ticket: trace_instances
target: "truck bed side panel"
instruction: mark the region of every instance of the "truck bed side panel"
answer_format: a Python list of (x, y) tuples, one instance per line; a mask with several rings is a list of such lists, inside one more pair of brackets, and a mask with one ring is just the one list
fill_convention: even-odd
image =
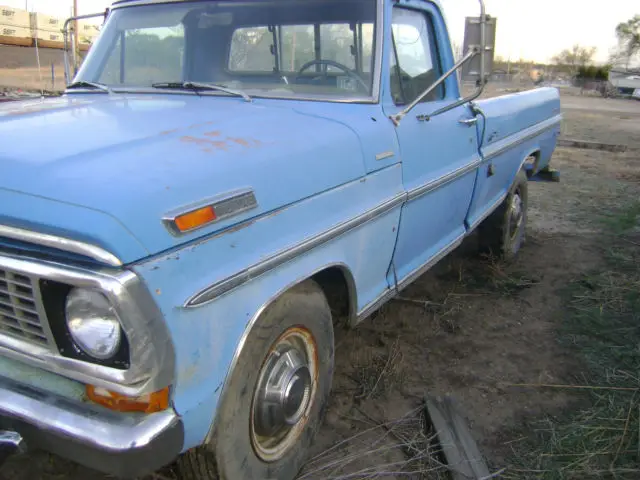
[(474, 228), (496, 207), (500, 204), (524, 161), (533, 154), (538, 157), (535, 169), (539, 170), (547, 165), (555, 148), (561, 122), (559, 92), (554, 88), (541, 88), (536, 90), (484, 100), (477, 102), (486, 119), (479, 122), (480, 135), (484, 134), (481, 150), (482, 164), (479, 169), (473, 201), (467, 218), (467, 223), (470, 229)]

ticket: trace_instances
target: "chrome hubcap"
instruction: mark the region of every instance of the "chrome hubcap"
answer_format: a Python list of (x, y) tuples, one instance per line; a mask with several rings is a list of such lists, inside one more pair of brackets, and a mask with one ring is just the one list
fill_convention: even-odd
[(261, 369), (253, 400), (251, 430), (252, 442), (257, 454), (265, 461), (274, 461), (282, 457), (293, 444), (306, 423), (316, 386), (315, 376), (317, 367), (315, 360), (316, 350), (313, 339), (308, 331), (296, 328), (287, 332), (279, 339), (271, 350)]
[(511, 238), (514, 238), (519, 232), (523, 222), (524, 216), (524, 208), (522, 199), (518, 191), (512, 197), (510, 209), (510, 230)]
[(272, 436), (280, 429), (286, 426), (293, 426), (300, 420), (310, 399), (311, 379), (309, 369), (302, 354), (294, 348), (287, 345), (278, 345), (269, 357), (263, 369), (264, 375), (258, 388), (256, 401), (254, 407), (255, 430), (258, 435), (265, 436)]

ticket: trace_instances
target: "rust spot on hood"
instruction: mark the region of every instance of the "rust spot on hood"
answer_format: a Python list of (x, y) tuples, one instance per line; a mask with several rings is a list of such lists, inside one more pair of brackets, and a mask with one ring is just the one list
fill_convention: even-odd
[(165, 135), (169, 135), (178, 131), (179, 129), (175, 128), (177, 129), (173, 129), (160, 132), (160, 135), (164, 136)]
[(202, 147), (203, 151), (210, 153), (219, 150), (226, 151), (233, 147), (238, 147), (249, 148), (262, 146), (263, 144), (260, 140), (249, 138), (249, 139), (237, 137), (228, 137), (222, 138), (220, 131), (212, 131), (204, 133), (204, 136), (209, 138), (199, 137), (188, 135), (180, 137), (180, 141), (184, 143), (196, 145)]
[(211, 151), (211, 147), (217, 149), (226, 151), (229, 146), (227, 142), (223, 141), (217, 141), (201, 138), (190, 136), (181, 136), (181, 141), (185, 143), (194, 144), (200, 146), (205, 147), (205, 151)]
[(246, 140), (242, 138), (238, 138), (228, 137), (228, 140), (237, 144), (245, 147), (249, 147), (250, 146), (249, 141)]

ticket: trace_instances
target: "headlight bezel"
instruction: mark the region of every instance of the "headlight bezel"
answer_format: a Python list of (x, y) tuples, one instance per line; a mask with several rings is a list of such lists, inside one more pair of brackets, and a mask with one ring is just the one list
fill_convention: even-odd
[[(120, 316), (117, 310), (106, 293), (98, 289), (82, 286), (76, 286), (50, 280), (41, 280), (40, 288), (50, 327), (59, 352), (63, 357), (119, 370), (128, 370), (131, 366), (129, 341)], [(119, 321), (121, 330), (119, 346), (114, 354), (108, 358), (100, 358), (92, 355), (84, 350), (74, 338), (67, 324), (66, 305), (68, 297), (74, 289), (82, 289), (94, 291), (103, 295), (112, 306)]]
[[(26, 342), (7, 336), (0, 336), (0, 355), (22, 362), (85, 384), (89, 384), (131, 397), (139, 396), (158, 391), (175, 383), (176, 355), (168, 324), (158, 304), (141, 276), (130, 268), (114, 268), (81, 262), (64, 264), (45, 258), (17, 256), (9, 254), (0, 254), (0, 268), (24, 275), (31, 279), (35, 297), (41, 305), (37, 308), (49, 327), (64, 326), (63, 310), (67, 291), (73, 287), (80, 287), (96, 289), (104, 293), (118, 313), (128, 345), (128, 367), (117, 368), (91, 359), (67, 356), (60, 352), (53, 337), (51, 348)], [(62, 295), (51, 295), (50, 286), (62, 287)]]

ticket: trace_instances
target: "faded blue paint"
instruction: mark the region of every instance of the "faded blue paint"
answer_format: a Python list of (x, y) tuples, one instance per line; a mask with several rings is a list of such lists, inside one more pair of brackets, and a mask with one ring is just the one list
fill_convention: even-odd
[(402, 192), (401, 183), (401, 169), (399, 165), (389, 167), (361, 179), (320, 194), (294, 205), (275, 216), (262, 219), (248, 227), (181, 249), (178, 259), (174, 254), (159, 257), (135, 267), (135, 271), (143, 277), (151, 290), (163, 292), (156, 298), (164, 314), (175, 342), (177, 380), (174, 399), (175, 408), (191, 428), (187, 428), (186, 448), (197, 445), (207, 433), (230, 361), (247, 323), (263, 304), (293, 283), (304, 280), (320, 269), (338, 263), (347, 265), (357, 284), (359, 309), (374, 299), (379, 292), (388, 287), (385, 276), (395, 243), (400, 207), (267, 274), (200, 308), (186, 309), (181, 307), (186, 298), (196, 291), (220, 280), (261, 259), (366, 211)]
[[(0, 138), (11, 138), (11, 142), (2, 142), (2, 188), (96, 211), (95, 220), (88, 222), (79, 216), (67, 219), (66, 235), (90, 238), (105, 214), (118, 220), (148, 252), (156, 253), (179, 246), (187, 241), (350, 181), (362, 175), (363, 155), (361, 140), (351, 128), (326, 115), (331, 111), (325, 106), (314, 115), (297, 112), (294, 103), (260, 100), (250, 104), (235, 98), (201, 97), (190, 95), (83, 95), (90, 102), (79, 103), (74, 99), (45, 101), (18, 115), (12, 105), (0, 119)], [(171, 235), (159, 219), (169, 211), (207, 197), (244, 187), (253, 187), (260, 208), (180, 238)], [(130, 247), (131, 240), (121, 233), (101, 238), (103, 246), (127, 263), (140, 259), (140, 249)], [(30, 223), (47, 230), (58, 229), (58, 216), (44, 210), (30, 211)], [(20, 224), (22, 214), (1, 210), (7, 224)], [(287, 183), (287, 188), (275, 188), (273, 179)], [(339, 161), (339, 168), (329, 168), (329, 163)], [(309, 143), (309, 132), (315, 132), (314, 141)], [(38, 142), (33, 141), (34, 132), (38, 132)]]
[[(340, 264), (352, 274), (356, 289), (356, 311), (361, 311), (452, 243), (470, 232), (470, 225), (484, 217), (509, 188), (525, 157), (539, 154), (538, 168), (548, 165), (559, 129), (551, 119), (560, 114), (558, 91), (547, 89), (476, 102), (486, 117), (473, 129), (458, 122), (474, 115), (467, 104), (423, 123), (415, 116), (432, 112), (459, 97), (459, 87), (454, 75), (446, 81), (446, 99), (418, 105), (396, 129), (387, 116), (400, 111), (391, 101), (389, 75), (389, 41), (383, 48), (380, 104), (357, 104), (256, 99), (249, 104), (236, 97), (200, 96), (188, 94), (74, 94), (57, 99), (0, 106), (0, 223), (59, 235), (96, 244), (116, 254), (143, 279), (160, 307), (175, 345), (176, 363), (173, 402), (185, 425), (185, 450), (202, 443), (210, 429), (230, 366), (246, 328), (263, 307), (292, 285), (325, 268)], [(398, 197), (408, 199), (381, 215), (241, 285), (202, 307), (185, 309), (184, 303), (193, 295), (244, 270)], [(160, 220), (166, 212), (239, 188), (253, 188), (259, 207), (185, 236), (172, 236)], [(443, 71), (454, 63), (447, 30), (438, 5), (417, 0), (402, 0), (400, 4), (432, 15)], [(385, 1), (384, 38), (390, 38), (392, 1)], [(440, 180), (462, 168), (465, 172), (444, 183)], [(494, 176), (487, 176), (489, 162), (494, 168)], [(393, 263), (396, 275), (387, 275)], [(424, 185), (436, 185), (426, 192)]]

